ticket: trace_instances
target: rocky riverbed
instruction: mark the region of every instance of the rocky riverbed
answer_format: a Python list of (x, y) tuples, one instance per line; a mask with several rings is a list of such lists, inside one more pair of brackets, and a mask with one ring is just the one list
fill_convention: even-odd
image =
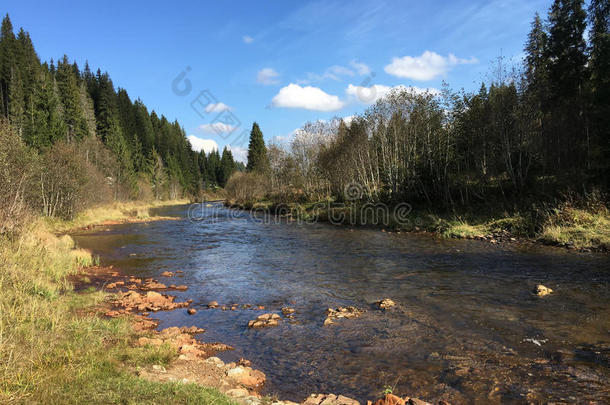
[[(239, 403), (246, 405), (270, 404), (275, 405), (297, 405), (297, 402), (264, 397), (259, 393), (266, 381), (266, 374), (251, 367), (251, 362), (242, 358), (235, 362), (226, 363), (214, 355), (234, 348), (219, 342), (204, 342), (198, 337), (207, 331), (196, 326), (170, 327), (157, 330), (159, 323), (149, 315), (153, 312), (186, 309), (190, 315), (195, 313), (193, 308), (189, 308), (193, 299), (176, 302), (176, 297), (159, 291), (186, 290), (186, 288), (169, 287), (153, 278), (140, 279), (132, 276), (125, 276), (111, 266), (107, 267), (94, 266), (86, 269), (83, 273), (72, 278), (76, 290), (81, 290), (92, 286), (112, 292), (101, 311), (106, 317), (128, 317), (139, 336), (133, 344), (137, 346), (155, 346), (168, 345), (176, 350), (178, 357), (167, 367), (157, 365), (134, 371), (142, 378), (156, 381), (171, 382), (195, 383), (208, 387), (216, 388)], [(281, 314), (271, 313), (260, 314), (246, 325), (250, 328), (277, 327), (283, 318), (293, 321), (296, 311), (289, 307), (282, 307)], [(347, 396), (326, 393), (324, 394), (312, 394), (301, 402), (302, 405), (360, 405), (360, 402)], [(328, 308), (323, 326), (329, 325), (338, 319), (359, 317), (365, 310), (349, 306), (348, 307)], [(401, 398), (388, 394), (383, 398), (375, 401), (373, 405), (424, 405), (429, 403), (416, 398)], [(263, 311), (264, 307), (259, 305), (243, 304), (221, 305), (214, 301), (207, 305), (208, 309), (234, 310), (238, 308)], [(386, 298), (373, 304), (380, 310), (387, 310), (395, 305), (392, 300)], [(175, 273), (166, 271), (160, 275), (167, 278), (173, 277)], [(448, 404), (444, 400), (440, 404)]]

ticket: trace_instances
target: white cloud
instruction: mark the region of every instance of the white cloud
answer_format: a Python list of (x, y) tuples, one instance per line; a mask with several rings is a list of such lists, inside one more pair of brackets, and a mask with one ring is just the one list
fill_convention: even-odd
[(339, 65), (333, 65), (326, 69), (323, 74), (308, 73), (306, 79), (297, 80), (297, 83), (302, 84), (309, 84), (313, 82), (318, 82), (329, 79), (339, 81), (346, 77), (353, 77), (357, 75), (365, 75), (370, 73), (370, 68), (366, 64), (352, 61), (350, 63), (351, 68)]
[(261, 84), (268, 85), (278, 84), (280, 82), (276, 79), (279, 77), (279, 73), (277, 73), (274, 69), (270, 68), (263, 68), (258, 72), (257, 77), (257, 82)]
[(216, 122), (208, 124), (203, 124), (199, 126), (199, 129), (207, 133), (216, 133), (218, 134), (223, 133), (227, 133), (231, 132), (236, 129), (235, 128), (234, 126), (220, 122)]
[(470, 64), (479, 62), (476, 58), (466, 59), (459, 58), (452, 54), (446, 57), (431, 51), (425, 51), (422, 55), (415, 57), (409, 56), (405, 56), (401, 58), (396, 57), (392, 59), (392, 62), (384, 68), (385, 72), (391, 75), (403, 78), (409, 78), (422, 81), (431, 80), (437, 77), (446, 75), (452, 66), (463, 64)]
[(246, 44), (250, 44), (255, 41), (254, 40), (253, 38), (247, 35), (244, 35), (242, 38), (243, 42)]
[(239, 161), (245, 164), (247, 163), (247, 156), (248, 150), (245, 148), (237, 146), (227, 145), (226, 144), (227, 149), (231, 151), (232, 154), (235, 161)]
[(351, 60), (350, 65), (353, 69), (355, 69), (359, 76), (360, 75), (367, 75), (371, 72), (370, 68), (366, 64), (357, 62), (358, 61), (352, 61)]
[(205, 112), (207, 113), (212, 112), (220, 112), (228, 110), (231, 110), (232, 108), (225, 104), (221, 102), (217, 102), (219, 103), (212, 103), (208, 104), (205, 108)]
[(310, 86), (302, 87), (296, 84), (292, 83), (280, 89), (278, 94), (273, 97), (272, 104), (274, 107), (299, 108), (316, 111), (335, 111), (342, 108), (345, 104), (336, 96), (327, 94), (319, 88)]
[(413, 86), (408, 87), (403, 85), (394, 86), (394, 87), (383, 85), (373, 85), (368, 87), (349, 84), (345, 91), (350, 101), (357, 101), (366, 104), (371, 104), (384, 97), (390, 92), (395, 89), (405, 89), (418, 94), (422, 94), (427, 92), (435, 95), (440, 93), (440, 91), (434, 88), (421, 88)]
[(206, 153), (210, 153), (214, 150), (218, 150), (218, 144), (212, 139), (205, 139), (199, 138), (193, 135), (189, 135), (187, 138), (190, 142), (193, 150), (198, 152), (202, 150)]

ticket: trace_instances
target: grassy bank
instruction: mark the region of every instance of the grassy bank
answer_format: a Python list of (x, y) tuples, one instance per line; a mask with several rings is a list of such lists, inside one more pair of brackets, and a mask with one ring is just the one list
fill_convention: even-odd
[(386, 210), (378, 210), (369, 206), (354, 204), (338, 204), (334, 207), (332, 202), (278, 204), (267, 199), (254, 202), (227, 201), (227, 205), (237, 208), (282, 215), (301, 220), (331, 222), (359, 226), (373, 226), (400, 231), (422, 231), (434, 233), (447, 238), (482, 238), (493, 240), (500, 238), (515, 238), (526, 239), (546, 244), (579, 249), (610, 251), (610, 213), (606, 206), (598, 202), (593, 204), (577, 205), (566, 203), (540, 209), (509, 213), (492, 207), (484, 207), (465, 209), (460, 212), (439, 212), (414, 208), (405, 218), (398, 219), (392, 206)]
[(95, 260), (87, 251), (75, 249), (73, 240), (68, 236), (55, 236), (60, 231), (104, 221), (124, 219), (133, 214), (148, 215), (146, 209), (159, 204), (129, 203), (88, 210), (71, 222), (53, 222), (38, 220), (23, 229), (20, 235), (9, 239), (0, 239), (0, 344), (0, 403), (206, 403), (227, 404), (232, 402), (217, 391), (190, 384), (149, 382), (137, 377), (134, 371), (147, 364), (167, 364), (177, 355), (170, 347), (152, 348), (132, 347), (132, 342), (136, 335), (129, 321), (124, 319), (107, 319), (95, 312), (95, 307), (103, 302), (106, 295), (98, 290), (75, 294), (66, 278), (84, 266), (94, 264)]

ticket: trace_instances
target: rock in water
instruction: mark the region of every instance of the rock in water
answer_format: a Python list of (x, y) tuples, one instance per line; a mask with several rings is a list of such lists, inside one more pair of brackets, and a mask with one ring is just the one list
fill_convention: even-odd
[(537, 285), (534, 291), (534, 292), (537, 296), (542, 297), (550, 294), (553, 293), (553, 290), (541, 284)]
[(387, 310), (395, 306), (396, 305), (395, 302), (388, 298), (384, 298), (376, 303), (379, 309), (383, 310)]
[(248, 328), (256, 328), (269, 327), (278, 326), (280, 318), (280, 316), (276, 314), (269, 313), (258, 316), (255, 320), (248, 321)]
[(336, 309), (328, 308), (326, 312), (327, 316), (324, 322), (324, 326), (330, 325), (334, 323), (334, 320), (342, 318), (355, 318), (361, 316), (365, 311), (361, 309), (357, 308), (353, 306), (349, 306), (345, 307), (337, 307)]

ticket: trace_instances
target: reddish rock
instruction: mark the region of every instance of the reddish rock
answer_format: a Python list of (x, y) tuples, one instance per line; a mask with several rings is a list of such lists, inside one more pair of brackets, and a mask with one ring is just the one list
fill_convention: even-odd
[(249, 367), (237, 366), (226, 371), (226, 375), (233, 380), (239, 384), (249, 389), (255, 389), (261, 387), (265, 383), (266, 377), (264, 373), (258, 370), (255, 370)]
[(208, 308), (214, 309), (212, 308), (218, 308), (219, 305), (217, 301), (212, 301), (207, 304)]
[(165, 271), (161, 273), (160, 276), (165, 277), (172, 277), (173, 275), (173, 273), (168, 271)]
[(191, 315), (192, 315), (196, 314), (197, 310), (193, 308), (189, 308), (187, 311), (188, 314)]

